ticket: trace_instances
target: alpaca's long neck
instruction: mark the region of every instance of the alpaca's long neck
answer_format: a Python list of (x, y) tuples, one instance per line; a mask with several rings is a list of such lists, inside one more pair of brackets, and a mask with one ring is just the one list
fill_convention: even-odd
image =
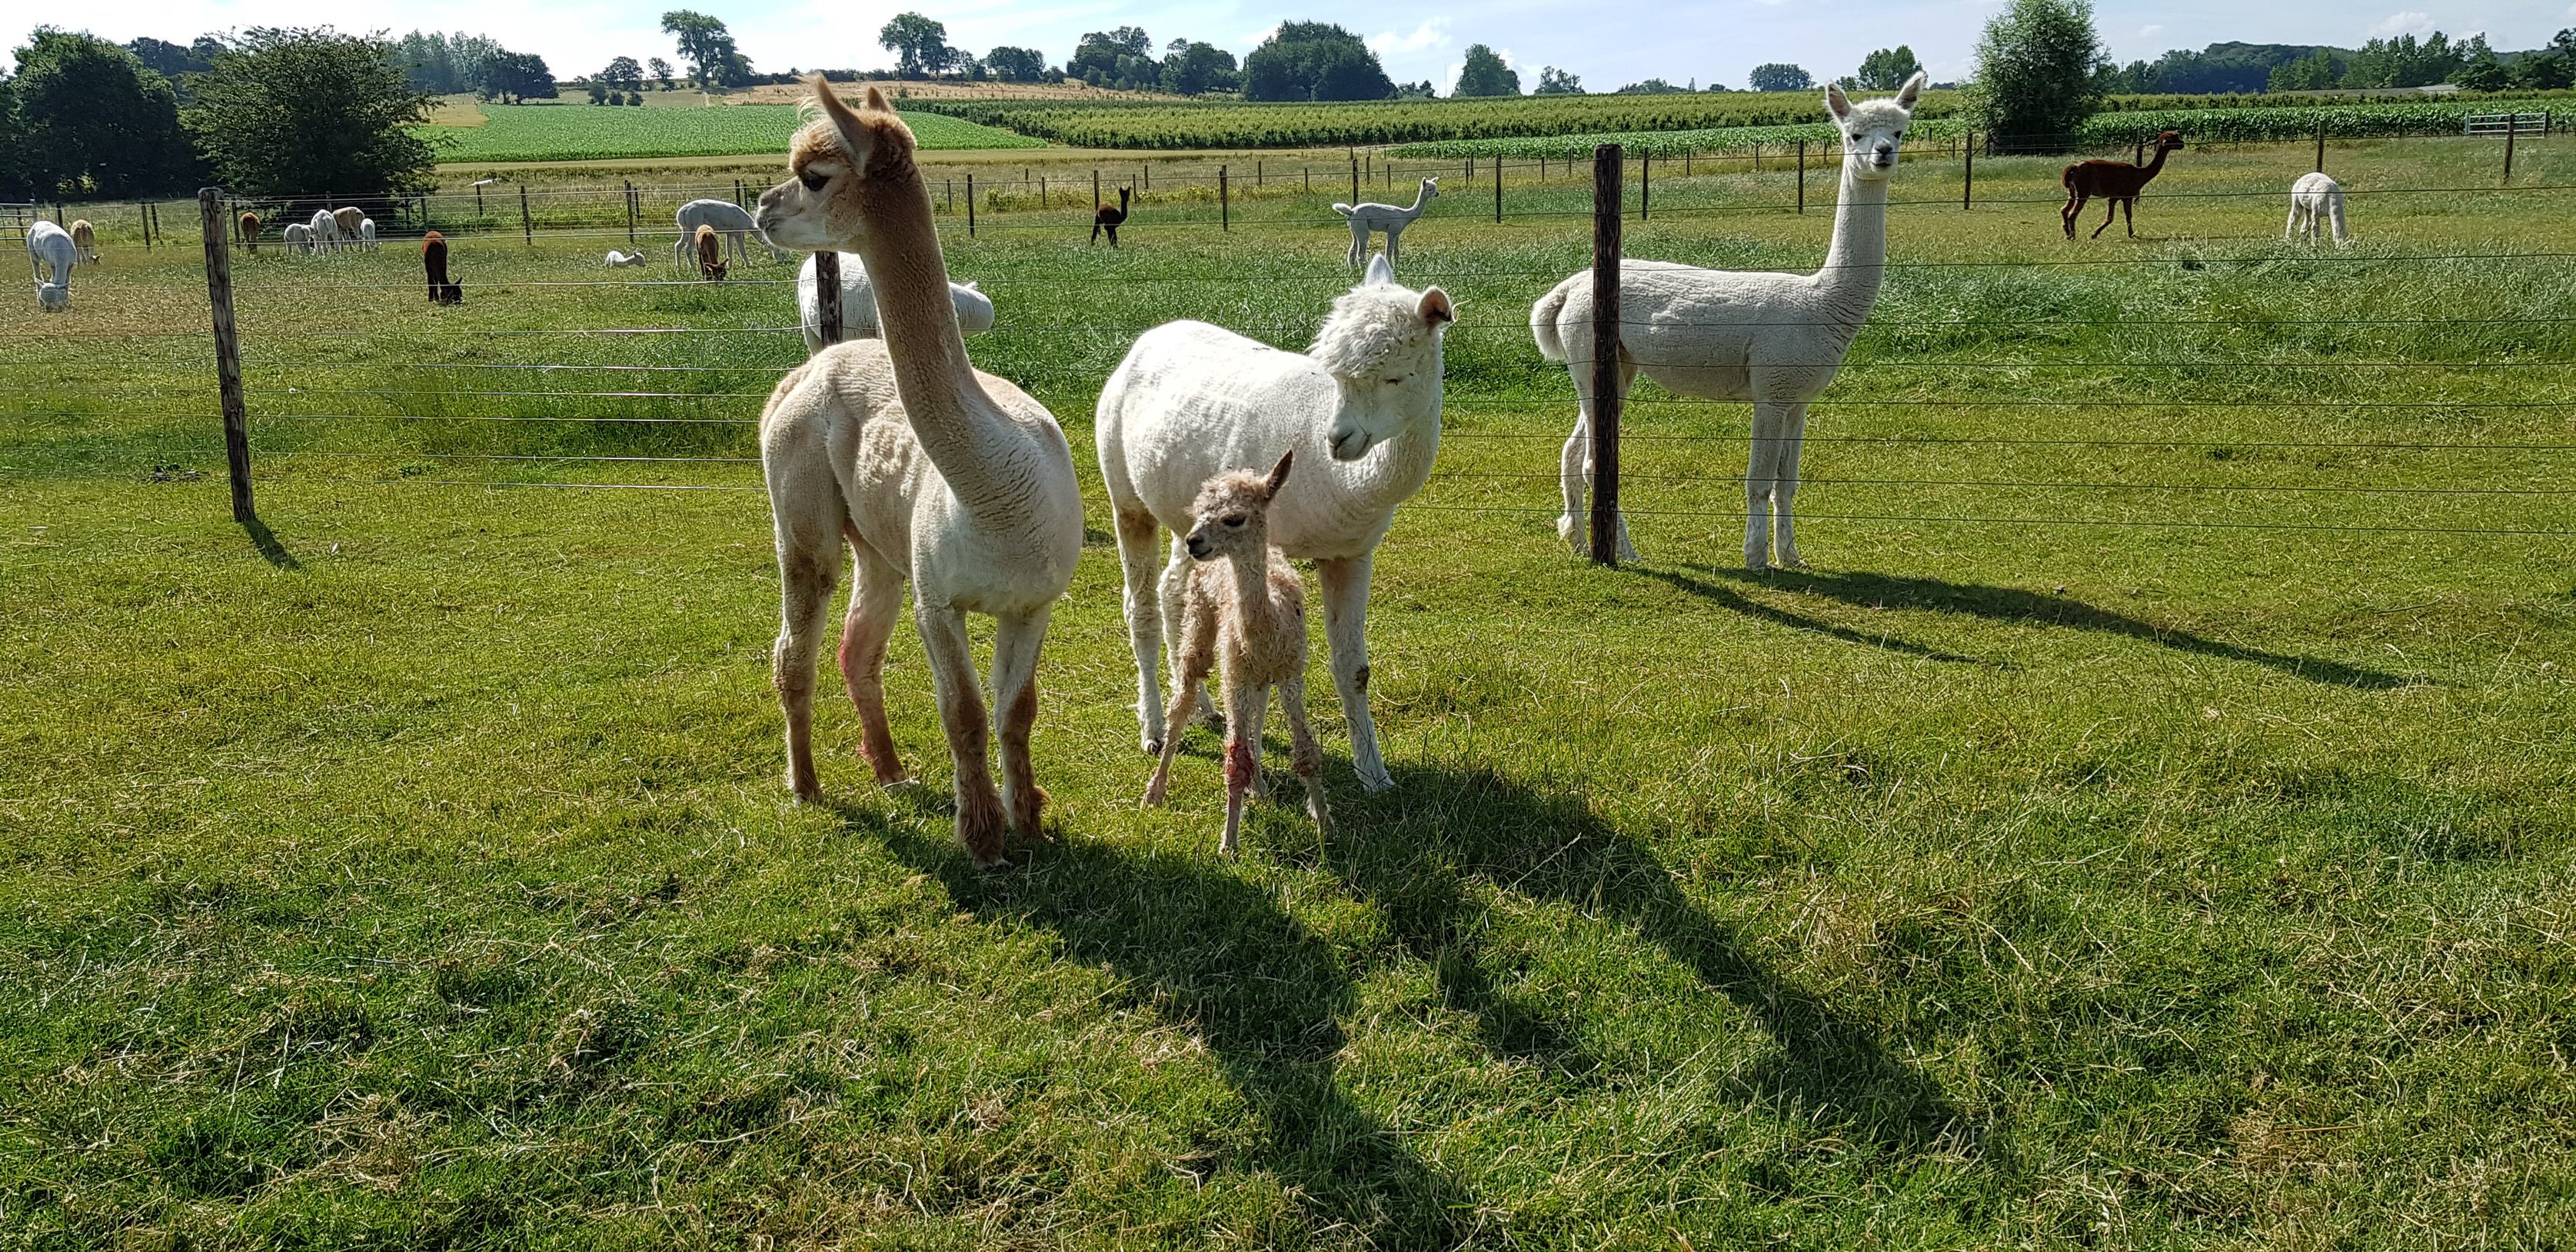
[(1269, 548), (1265, 530), (1248, 536), (1246, 550), (1236, 552), (1229, 561), (1236, 611), (1242, 615), (1241, 629), (1247, 637), (1268, 633), (1275, 625), (1275, 607), (1270, 599), (1268, 575)]
[(1418, 217), (1423, 210), (1429, 190), (1428, 184), (1418, 187), (1416, 199), (1409, 207), (1406, 212), (1409, 217)]
[(2161, 171), (2170, 149), (2159, 144), (2151, 161), (2141, 168), (2141, 176), (2137, 181), (2139, 188), (2151, 180)]
[(968, 362), (925, 185), (913, 166), (888, 175), (872, 171), (863, 212), (869, 227), (853, 246), (875, 291), (879, 331), (911, 428), (932, 463), (970, 513), (982, 505), (1012, 506), (1012, 493), (991, 474), (1006, 438), (1001, 421)]
[(1886, 259), (1885, 222), (1888, 179), (1861, 179), (1852, 165), (1846, 162), (1842, 178), (1833, 233), (1824, 267), (1815, 278), (1817, 289), (1826, 295), (1831, 310), (1857, 321), (1865, 317), (1881, 286)]
[[(1410, 429), (1385, 441), (1354, 462), (1325, 461), (1320, 468), (1334, 481), (1338, 507), (1354, 519), (1391, 511), (1422, 489), (1436, 461), (1441, 432), (1437, 396), (1432, 398), (1432, 416), (1414, 423)], [(1301, 457), (1299, 474), (1312, 472)]]

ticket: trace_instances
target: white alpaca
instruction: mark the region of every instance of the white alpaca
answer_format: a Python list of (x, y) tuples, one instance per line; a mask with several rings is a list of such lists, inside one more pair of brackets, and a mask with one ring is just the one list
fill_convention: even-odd
[(2339, 245), (2347, 244), (2349, 240), (2345, 217), (2345, 198), (2343, 190), (2333, 178), (2319, 171), (2301, 176), (2291, 188), (2291, 206), (2284, 239), (2298, 238), (2303, 232), (2310, 242), (2316, 238), (2321, 225), (2330, 224), (2332, 240)]
[[(1325, 836), (1331, 830), (1321, 779), (1321, 755), (1309, 727), (1303, 692), (1308, 650), (1301, 579), (1267, 537), (1266, 513), (1291, 470), (1293, 451), (1283, 454), (1270, 474), (1237, 470), (1212, 478), (1197, 495), (1184, 547), (1196, 562), (1185, 574), (1170, 720), (1186, 723), (1199, 688), (1213, 667), (1221, 676), (1227, 722), (1224, 774), (1227, 787), (1227, 812), (1220, 843), (1221, 855), (1237, 853), (1240, 819), (1247, 793), (1266, 794), (1259, 772), (1260, 728), (1274, 685), (1290, 727), (1293, 769), (1305, 786), (1309, 813)], [(1149, 807), (1165, 803), (1169, 773), (1182, 736), (1168, 735), (1144, 799)]]
[(78, 258), (78, 249), (70, 233), (55, 223), (39, 220), (27, 229), (25, 243), (32, 262), (50, 275), (50, 282), (42, 272), (35, 280), (40, 309), (46, 312), (65, 311), (69, 306), (69, 282)]
[(1096, 439), (1124, 571), (1125, 609), (1138, 674), (1141, 741), (1150, 753), (1167, 742), (1166, 713), (1158, 682), (1157, 658), (1176, 626), (1188, 554), (1176, 537), (1168, 568), (1156, 576), (1156, 543), (1161, 527), (1186, 534), (1199, 486), (1223, 471), (1271, 463), (1292, 449), (1305, 467), (1269, 510), (1270, 541), (1291, 557), (1316, 561), (1335, 686), (1351, 732), (1354, 770), (1371, 791), (1391, 786), (1367, 706), (1366, 606), (1374, 551), (1392, 524), (1394, 509), (1421, 488), (1434, 462), (1440, 435), (1443, 333), (1456, 316), (1453, 303), (1438, 287), (1420, 293), (1397, 286), (1382, 255), (1372, 260), (1364, 283), (1339, 297), (1308, 355), (1282, 351), (1201, 321), (1172, 322), (1144, 334), (1107, 382), (1098, 401)]
[(749, 263), (747, 238), (758, 238), (776, 261), (785, 262), (791, 255), (764, 236), (751, 214), (731, 201), (715, 199), (699, 199), (683, 204), (674, 215), (680, 233), (675, 252), (675, 262), (685, 267), (694, 263), (692, 252), (696, 230), (701, 225), (711, 226), (723, 237), (727, 254)]
[[(1834, 232), (1823, 268), (1814, 275), (1709, 270), (1657, 261), (1622, 260), (1619, 384), (1623, 394), (1640, 372), (1681, 396), (1753, 403), (1752, 441), (1746, 481), (1747, 521), (1744, 555), (1748, 568), (1763, 569), (1773, 561), (1772, 528), (1776, 508), (1778, 565), (1803, 567), (1795, 544), (1792, 509), (1807, 407), (1829, 384), (1875, 302), (1885, 266), (1885, 205), (1902, 135), (1926, 78), (1918, 72), (1893, 99), (1850, 103), (1839, 87), (1827, 87), (1827, 106), (1843, 135), (1845, 154)], [(1592, 273), (1588, 269), (1569, 277), (1535, 304), (1531, 317), (1532, 332), (1544, 357), (1567, 364), (1578, 394), (1579, 419), (1562, 453), (1560, 536), (1579, 550), (1586, 548), (1593, 374)], [(1619, 519), (1615, 547), (1623, 560), (1634, 557), (1623, 514)]]
[(1404, 229), (1424, 212), (1427, 202), (1438, 195), (1437, 178), (1424, 178), (1421, 183), (1415, 203), (1407, 207), (1372, 202), (1355, 205), (1335, 203), (1330, 208), (1347, 220), (1353, 237), (1345, 258), (1348, 265), (1359, 266), (1367, 255), (1367, 243), (1371, 232), (1383, 232), (1386, 237), (1384, 254), (1391, 268), (1397, 262), (1399, 238)]
[(311, 226), (305, 223), (289, 223), (283, 228), (281, 233), (283, 244), (290, 253), (309, 253), (315, 250), (314, 234)]
[(372, 219), (362, 217), (358, 225), (357, 234), (359, 245), (364, 251), (373, 252), (378, 250), (377, 225)]
[[(841, 340), (876, 337), (880, 319), (874, 294), (861, 259), (851, 252), (839, 254)], [(824, 347), (815, 260), (809, 253), (800, 269), (796, 287), (801, 326), (810, 357)], [(949, 289), (961, 333), (975, 334), (990, 330), (995, 323), (992, 302), (971, 283), (951, 283)]]
[(640, 250), (630, 254), (612, 248), (604, 255), (607, 267), (629, 267), (643, 265), (647, 258)]
[[(1037, 835), (1045, 796), (1033, 774), (1028, 741), (1038, 713), (1037, 662), (1053, 608), (1072, 581), (1083, 543), (1083, 512), (1067, 440), (1045, 407), (1008, 382), (973, 369), (956, 323), (929, 195), (914, 158), (914, 138), (875, 87), (854, 112), (817, 75), (811, 83), (819, 113), (792, 141), (792, 179), (762, 194), (760, 223), (767, 236), (798, 248), (854, 250), (863, 257), (884, 311), (882, 338), (838, 345), (791, 371), (771, 394), (760, 435), (782, 581), (782, 629), (773, 654), (775, 683), (786, 719), (791, 788), (803, 801), (821, 798), (810, 747), (815, 665), (846, 536), (858, 567), (838, 659), (862, 723), (861, 753), (882, 783), (905, 778), (886, 718), (880, 669), (899, 616), (907, 575), (955, 774), (958, 838), (978, 865), (1002, 864), (1004, 826)], [(966, 618), (969, 612), (995, 617), (992, 694), (999, 721), (1003, 783), (997, 798), (987, 757), (987, 711), (979, 695)]]
[(317, 210), (310, 219), (311, 249), (320, 252), (329, 252), (337, 249), (341, 242), (341, 233), (338, 221), (330, 210)]

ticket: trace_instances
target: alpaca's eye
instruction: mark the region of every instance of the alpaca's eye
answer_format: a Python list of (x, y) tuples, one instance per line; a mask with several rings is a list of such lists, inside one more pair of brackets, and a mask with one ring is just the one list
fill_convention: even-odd
[(1230, 528), (1239, 528), (1244, 525), (1246, 520), (1243, 515), (1231, 515), (1223, 518), (1223, 524)]
[(799, 173), (799, 180), (808, 191), (820, 191), (827, 182), (827, 177), (810, 169)]

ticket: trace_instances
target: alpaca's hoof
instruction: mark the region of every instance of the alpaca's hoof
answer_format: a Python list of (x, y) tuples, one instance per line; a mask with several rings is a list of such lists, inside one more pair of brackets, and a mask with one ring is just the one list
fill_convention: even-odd
[(794, 800), (804, 804), (820, 804), (824, 798), (818, 780), (808, 778), (798, 778), (791, 775), (787, 781)]
[(1561, 514), (1556, 522), (1556, 529), (1561, 541), (1579, 552), (1583, 546), (1581, 532), (1572, 516)]
[(1777, 568), (1786, 571), (1804, 571), (1810, 568), (1807, 562), (1793, 552), (1781, 556), (1777, 562)]
[(1364, 790), (1370, 792), (1381, 792), (1391, 789), (1394, 785), (1394, 780), (1382, 764), (1381, 764), (1369, 767), (1362, 767), (1357, 770), (1358, 779)]
[(1140, 738), (1140, 745), (1143, 752), (1148, 755), (1159, 756), (1164, 749), (1164, 741), (1160, 736), (1147, 735)]

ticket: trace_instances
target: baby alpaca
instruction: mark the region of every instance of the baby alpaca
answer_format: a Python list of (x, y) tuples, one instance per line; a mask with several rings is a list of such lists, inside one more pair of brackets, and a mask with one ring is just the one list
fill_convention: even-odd
[(2321, 225), (2330, 225), (2332, 238), (2337, 245), (2347, 244), (2349, 240), (2345, 217), (2344, 191), (2335, 180), (2320, 171), (2300, 176), (2291, 189), (2291, 207), (2284, 239), (2296, 239), (2303, 233), (2308, 241), (2314, 242)]
[(610, 267), (631, 267), (643, 265), (647, 258), (640, 250), (631, 254), (611, 248), (606, 254), (606, 264)]
[(378, 250), (377, 224), (370, 218), (361, 218), (357, 230), (357, 239), (362, 250), (372, 252)]
[(1307, 648), (1302, 581), (1284, 556), (1267, 541), (1266, 511), (1290, 472), (1294, 451), (1284, 453), (1267, 477), (1252, 471), (1232, 471), (1208, 480), (1196, 498), (1186, 548), (1196, 563), (1188, 570), (1172, 703), (1165, 720), (1175, 730), (1166, 736), (1145, 800), (1150, 807), (1165, 803), (1169, 771), (1200, 686), (1212, 667), (1219, 671), (1225, 706), (1227, 813), (1220, 844), (1221, 855), (1236, 855), (1241, 815), (1247, 792), (1267, 794), (1260, 777), (1261, 725), (1274, 684), (1290, 728), (1293, 767), (1306, 789), (1309, 813), (1325, 836), (1331, 829), (1321, 778), (1321, 755), (1309, 727), (1303, 695)]
[(723, 259), (724, 247), (721, 237), (713, 226), (703, 224), (697, 227), (694, 238), (694, 245), (697, 262), (702, 278), (707, 281), (723, 281), (730, 263)]
[(96, 247), (94, 226), (85, 219), (76, 219), (71, 223), (70, 233), (80, 260), (85, 263), (96, 264), (100, 261)]
[(1119, 205), (1115, 208), (1103, 205), (1095, 209), (1095, 219), (1090, 242), (1096, 246), (1103, 232), (1106, 232), (1113, 249), (1118, 247), (1117, 235), (1119, 227), (1127, 220), (1131, 188), (1121, 187), (1119, 191)]

